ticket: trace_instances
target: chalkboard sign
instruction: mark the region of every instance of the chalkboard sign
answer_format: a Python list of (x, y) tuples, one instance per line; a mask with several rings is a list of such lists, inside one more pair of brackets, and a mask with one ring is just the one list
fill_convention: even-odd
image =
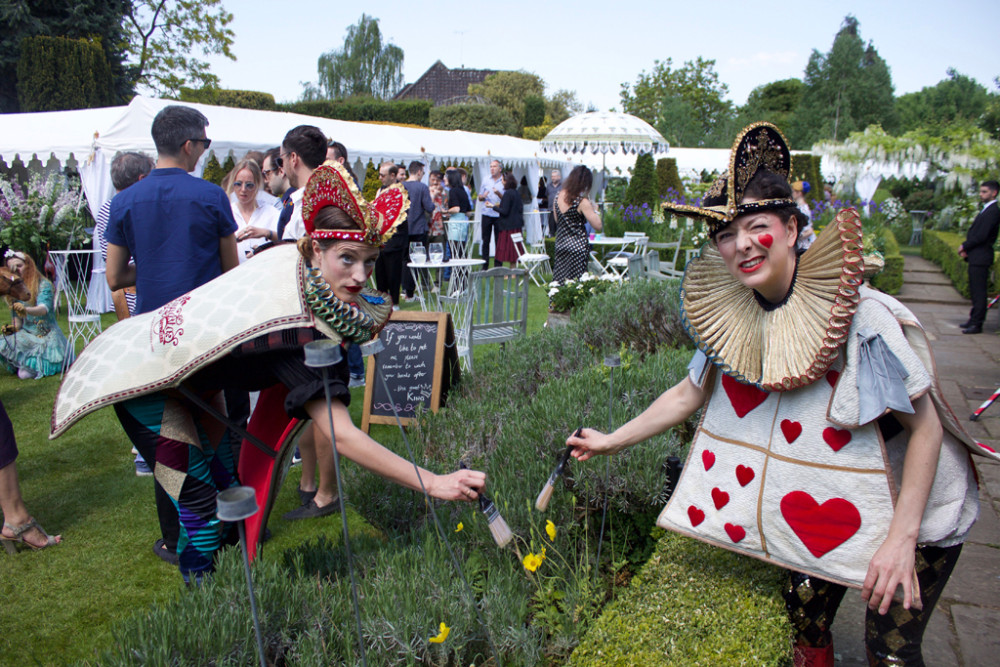
[[(395, 311), (379, 336), (386, 347), (380, 354), (368, 358), (362, 429), (368, 433), (370, 423), (395, 424), (393, 401), (404, 426), (412, 422), (420, 405), (434, 412), (441, 407), (451, 384), (456, 381), (459, 367), (450, 314), (438, 312)], [(376, 369), (383, 375), (388, 386), (388, 395), (381, 377), (376, 377)]]

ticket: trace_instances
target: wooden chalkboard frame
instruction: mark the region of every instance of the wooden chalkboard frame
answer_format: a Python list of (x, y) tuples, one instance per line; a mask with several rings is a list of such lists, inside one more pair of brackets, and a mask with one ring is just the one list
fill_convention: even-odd
[[(438, 324), (435, 343), (430, 408), (435, 414), (443, 405), (450, 385), (458, 381), (459, 363), (450, 313), (442, 312), (401, 311), (394, 311), (386, 326), (387, 328), (395, 322), (421, 322)], [(366, 366), (366, 378), (362, 422), (362, 430), (368, 434), (371, 424), (396, 424), (395, 415), (384, 415), (372, 414), (372, 408), (376, 378), (375, 358), (369, 357)], [(415, 421), (412, 417), (400, 416), (400, 421), (404, 427)]]

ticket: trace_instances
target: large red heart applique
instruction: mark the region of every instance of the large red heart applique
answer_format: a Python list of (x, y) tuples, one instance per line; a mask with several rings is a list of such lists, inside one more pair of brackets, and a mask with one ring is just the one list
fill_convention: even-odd
[(754, 479), (755, 473), (753, 469), (747, 466), (742, 465), (738, 465), (736, 469), (736, 477), (741, 487), (744, 487)]
[(801, 423), (791, 420), (785, 419), (780, 422), (780, 428), (787, 442), (790, 444), (796, 440), (801, 434), (803, 430)]
[(713, 466), (715, 462), (716, 458), (715, 454), (711, 451), (706, 449), (707, 450), (703, 450), (702, 457), (703, 464), (706, 471), (709, 471)]
[(723, 374), (722, 379), (723, 387), (738, 417), (742, 418), (765, 401), (769, 393), (751, 385), (741, 383), (730, 376)]
[(746, 536), (746, 532), (744, 528), (740, 526), (728, 523), (727, 522), (724, 526), (725, 531), (732, 541), (736, 543), (740, 542)]
[(781, 499), (780, 508), (782, 515), (795, 534), (815, 557), (819, 558), (844, 543), (857, 532), (861, 525), (861, 517), (856, 507), (844, 498), (832, 498), (819, 505), (812, 496), (804, 491), (792, 491)]
[(719, 510), (727, 504), (729, 503), (730, 497), (728, 493), (716, 487), (712, 489), (711, 493), (713, 501), (717, 510)]
[(697, 527), (705, 518), (705, 513), (694, 505), (690, 505), (687, 511), (690, 520), (693, 527)]
[(840, 372), (835, 370), (829, 370), (825, 376), (827, 380), (831, 387), (835, 387), (840, 374)]
[(850, 430), (837, 429), (832, 427), (827, 427), (823, 432), (823, 439), (831, 448), (836, 453), (852, 440), (852, 437)]

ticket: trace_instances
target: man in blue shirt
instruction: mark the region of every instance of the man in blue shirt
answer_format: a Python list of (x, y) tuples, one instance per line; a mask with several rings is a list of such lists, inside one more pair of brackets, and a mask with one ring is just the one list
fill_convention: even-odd
[[(220, 187), (189, 174), (210, 144), (205, 132), (208, 121), (201, 113), (189, 107), (167, 106), (153, 120), (152, 133), (158, 154), (156, 168), (147, 177), (115, 198), (112, 203), (106, 238), (108, 242), (107, 279), (112, 290), (135, 285), (137, 289), (137, 313), (149, 312), (209, 281), (238, 264), (235, 232), (237, 228), (228, 198)], [(129, 258), (135, 258), (134, 266), (129, 265)]]
[[(152, 311), (238, 265), (236, 225), (228, 197), (219, 186), (189, 174), (212, 142), (206, 137), (207, 117), (192, 108), (172, 105), (161, 110), (153, 120), (152, 135), (158, 154), (156, 167), (148, 176), (117, 195), (112, 201), (108, 226), (105, 233), (107, 244), (106, 278), (112, 290), (137, 286), (136, 314)], [(179, 535), (178, 515), (172, 499), (158, 481), (155, 486), (156, 502), (162, 537), (154, 545), (154, 553), (168, 562), (177, 563), (176, 547)], [(243, 396), (227, 396), (228, 413), (239, 422), (249, 415), (249, 402), (245, 392)], [(155, 462), (154, 452), (142, 453), (148, 463)]]

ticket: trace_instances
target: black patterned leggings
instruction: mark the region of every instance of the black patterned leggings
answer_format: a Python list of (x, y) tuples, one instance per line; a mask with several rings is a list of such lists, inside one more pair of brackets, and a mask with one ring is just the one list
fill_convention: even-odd
[[(896, 666), (903, 665), (920, 667), (924, 665), (921, 649), (923, 634), (932, 612), (955, 566), (962, 548), (962, 543), (951, 547), (917, 547), (915, 558), (915, 567), (921, 591), (923, 610), (905, 609), (900, 601), (894, 600), (884, 616), (870, 610), (866, 610), (865, 641), (868, 660), (870, 666)], [(795, 633), (795, 644), (820, 648), (829, 646), (832, 641), (830, 630), (839, 606), (846, 591), (846, 587), (797, 572), (789, 571), (789, 582), (783, 593), (787, 612)]]

